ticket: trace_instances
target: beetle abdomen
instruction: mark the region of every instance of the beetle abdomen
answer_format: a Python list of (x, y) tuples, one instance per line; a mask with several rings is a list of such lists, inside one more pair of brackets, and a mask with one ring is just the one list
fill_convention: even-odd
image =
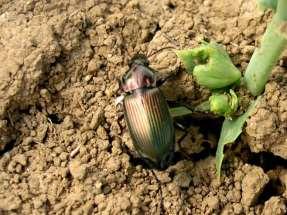
[(140, 155), (151, 160), (156, 163), (159, 164), (165, 156), (174, 151), (174, 147), (175, 139), (174, 129), (172, 119), (169, 112), (167, 103), (164, 97), (161, 92), (158, 88), (154, 88), (150, 89), (139, 89), (135, 90), (132, 94), (125, 97), (124, 104), (125, 115), (128, 127), (135, 146)]

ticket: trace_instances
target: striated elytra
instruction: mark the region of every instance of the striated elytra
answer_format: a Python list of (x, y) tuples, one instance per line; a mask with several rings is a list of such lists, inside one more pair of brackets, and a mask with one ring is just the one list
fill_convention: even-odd
[(169, 112), (168, 105), (161, 91), (156, 85), (156, 78), (154, 72), (154, 70), (149, 67), (149, 63), (147, 59), (144, 55), (136, 55), (131, 61), (129, 65), (129, 69), (123, 77), (121, 87), (125, 91), (126, 95), (123, 102), (125, 118), (134, 146), (139, 154), (150, 166), (162, 169), (166, 168), (170, 163), (173, 157), (175, 144), (175, 134), (172, 117)]

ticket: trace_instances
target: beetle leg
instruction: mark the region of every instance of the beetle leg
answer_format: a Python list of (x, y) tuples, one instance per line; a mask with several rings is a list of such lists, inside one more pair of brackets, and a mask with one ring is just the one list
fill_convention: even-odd
[(162, 85), (168, 80), (177, 76), (179, 72), (179, 68), (176, 68), (176, 70), (170, 74), (165, 77), (161, 78), (156, 81), (156, 86), (159, 87)]
[(177, 142), (179, 149), (180, 153), (186, 158), (184, 159), (191, 160), (191, 157), (186, 153), (181, 145), (181, 144), (184, 139), (188, 134), (188, 130), (181, 124), (177, 122), (175, 122), (175, 126), (184, 131), (184, 133), (179, 139)]
[(185, 159), (190, 160), (191, 160), (191, 159), (190, 155), (186, 153), (181, 145), (181, 144), (183, 140), (188, 134), (188, 132), (186, 132), (179, 140), (177, 143), (179, 148), (180, 153), (184, 156)]
[(122, 95), (115, 98), (115, 104), (117, 107), (118, 104), (122, 104), (124, 99), (124, 95)]

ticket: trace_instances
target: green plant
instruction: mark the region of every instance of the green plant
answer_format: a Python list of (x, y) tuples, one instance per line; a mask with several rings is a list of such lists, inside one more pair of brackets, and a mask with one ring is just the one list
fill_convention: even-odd
[(229, 117), (237, 110), (238, 106), (238, 98), (234, 91), (231, 89), (230, 88), (229, 92), (219, 93), (213, 93), (212, 96), (209, 97), (209, 101), (210, 111), (218, 115), (223, 116), (228, 118)]
[(182, 60), (188, 72), (193, 75), (198, 83), (199, 84), (208, 88), (212, 90), (217, 89), (223, 88), (231, 85), (239, 81), (241, 77), (240, 71), (234, 66), (225, 50), (218, 44), (214, 42), (209, 43), (203, 42), (201, 46), (197, 48), (185, 50), (181, 50), (176, 52), (177, 56)]
[[(246, 112), (240, 116), (233, 116), (238, 107), (238, 98), (236, 94), (232, 89), (235, 86), (242, 80), (240, 73), (231, 61), (228, 55), (221, 46), (213, 42), (211, 43), (204, 43), (199, 48), (177, 51), (176, 53), (185, 66), (188, 73), (193, 75), (198, 84), (208, 88), (213, 92), (208, 101), (204, 102), (195, 108), (195, 111), (201, 110), (205, 112), (208, 111), (225, 117), (221, 131), (220, 137), (216, 154), (216, 163), (217, 175), (220, 177), (222, 163), (224, 156), (224, 146), (235, 141), (241, 133), (245, 122), (252, 113), (260, 97), (257, 98), (256, 101), (251, 101), (249, 106)], [(274, 10), (275, 14), (262, 39), (260, 47), (256, 49), (251, 59), (243, 78), (246, 88), (255, 96), (260, 95), (264, 89), (269, 76), (272, 70), (279, 58), (281, 54), (287, 45), (287, 0), (257, 0), (263, 9), (269, 8)]]
[(216, 168), (218, 177), (220, 177), (221, 171), (222, 162), (224, 157), (224, 147), (226, 144), (233, 143), (238, 137), (241, 133), (245, 122), (252, 113), (255, 108), (257, 103), (258, 98), (256, 101), (252, 101), (250, 105), (245, 113), (238, 117), (235, 117), (230, 119), (226, 118), (223, 123), (221, 132), (220, 136), (216, 153)]

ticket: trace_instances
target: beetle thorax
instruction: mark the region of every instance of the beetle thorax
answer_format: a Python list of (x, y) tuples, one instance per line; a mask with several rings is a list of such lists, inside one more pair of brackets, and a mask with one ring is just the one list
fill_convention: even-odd
[(128, 92), (135, 91), (133, 90), (144, 88), (148, 88), (155, 87), (156, 83), (156, 80), (155, 75), (152, 70), (148, 67), (140, 64), (134, 63), (133, 63), (130, 68), (124, 76), (123, 75), (122, 82), (122, 87), (123, 91)]

